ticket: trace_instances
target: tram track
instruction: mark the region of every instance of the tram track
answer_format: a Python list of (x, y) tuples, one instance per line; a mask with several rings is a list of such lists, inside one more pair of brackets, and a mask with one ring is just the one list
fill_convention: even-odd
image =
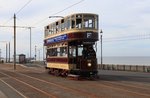
[[(53, 86), (61, 88), (61, 90), (64, 89), (62, 90), (66, 90), (72, 93), (72, 94), (75, 93), (81, 96), (87, 96), (89, 98), (99, 98), (99, 96), (97, 96), (94, 94), (81, 90), (73, 88), (67, 87), (67, 86), (55, 83), (46, 81), (41, 79), (30, 76), (22, 73), (17, 74), (19, 75), (22, 75), (23, 77), (21, 80), (20, 76), (16, 76), (13, 74), (11, 73), (13, 72), (9, 73), (11, 71), (7, 72), (8, 73), (6, 74), (5, 74), (6, 72), (0, 72), (0, 73), (5, 75), (11, 78), (17, 80), (17, 81), (22, 83), (36, 90), (42, 93), (46, 93), (45, 94), (54, 98), (56, 98), (56, 95), (48, 95), (48, 92), (44, 91), (38, 90), (37, 87), (31, 86), (34, 84), (30, 85), (31, 84), (27, 83), (29, 81), (24, 82), (25, 80), (29, 80), (29, 78), (33, 81), (32, 82), (35, 80), (41, 82), (42, 84), (42, 81), (45, 85), (50, 86), (48, 85), (53, 85)], [(24, 78), (27, 77), (28, 79)], [(16, 74), (18, 73), (14, 73)]]
[(149, 93), (150, 95), (150, 89), (147, 87), (146, 86), (142, 87), (136, 84), (137, 85), (133, 84), (129, 84), (126, 82), (121, 83), (123, 82), (118, 82), (106, 81), (102, 81), (106, 83), (107, 83), (118, 86), (120, 86), (124, 87), (122, 86), (127, 87), (131, 89), (132, 88), (139, 89), (143, 91), (145, 91), (149, 90), (148, 94)]
[[(92, 88), (92, 86), (96, 87), (100, 87), (101, 89), (101, 87), (108, 88), (115, 90), (119, 92), (120, 91), (125, 92), (129, 94), (132, 94), (140, 96), (143, 98), (146, 98), (144, 97), (149, 98), (150, 98), (150, 94), (147, 93), (149, 92), (145, 93), (145, 91), (140, 90), (142, 89), (132, 88), (133, 89), (129, 88), (132, 86), (125, 87), (124, 88), (122, 84), (122, 86), (118, 86), (118, 84), (117, 83), (113, 84), (105, 81), (103, 82), (102, 82), (99, 84), (89, 84), (89, 86), (91, 86)], [(117, 84), (117, 85), (116, 86), (116, 84)], [(146, 88), (146, 90), (147, 90), (147, 89)], [(137, 92), (137, 90), (138, 90), (138, 91)]]
[[(19, 83), (29, 87), (30, 89), (32, 89), (38, 92), (38, 93), (41, 93), (47, 96), (47, 98), (50, 97), (50, 98), (58, 98), (56, 97), (57, 96), (52, 94), (42, 91), (41, 89), (35, 87), (21, 80), (20, 80), (10, 75), (7, 74), (3, 72), (0, 72), (2, 74), (8, 77), (11, 79), (11, 83), (13, 80), (17, 81), (15, 83), (17, 84), (18, 81)], [(9, 86), (10, 87), (13, 88), (13, 90), (14, 90), (20, 93), (19, 94), (21, 95), (21, 94), (24, 95), (13, 87), (12, 86)], [(5, 84), (7, 83), (8, 86), (8, 83), (7, 82), (5, 82)], [(28, 97), (25, 97), (25, 95), (24, 96), (25, 98), (28, 98)], [(14, 79), (12, 80), (12, 79)], [(3, 81), (5, 81), (3, 80)], [(6, 81), (7, 81), (7, 80)], [(10, 84), (9, 85), (10, 85)], [(19, 85), (18, 85), (19, 86)], [(22, 86), (22, 85), (21, 85)]]
[(0, 81), (2, 82), (14, 91), (18, 93), (22, 98), (28, 98), (16, 89), (3, 80), (1, 78)]
[[(121, 86), (119, 87), (118, 85), (117, 87), (115, 86), (122, 83), (118, 83), (118, 84), (115, 82), (113, 82), (103, 81), (102, 84), (95, 85), (94, 83), (94, 85), (92, 83), (92, 85), (87, 83), (88, 82), (84, 83), (88, 86), (90, 86), (91, 89), (93, 85), (94, 86), (94, 88), (96, 88), (100, 86), (106, 87), (112, 89), (119, 91), (122, 90), (120, 91), (126, 92), (132, 94), (138, 95), (141, 96), (150, 97), (150, 95), (148, 94), (144, 94), (144, 91), (143, 93), (141, 92), (137, 92), (135, 91), (129, 90), (130, 87), (131, 89), (131, 87), (135, 89), (140, 89), (140, 91), (141, 91), (141, 88), (143, 91), (143, 88), (145, 92), (145, 90), (150, 90), (142, 87), (139, 87), (128, 85), (123, 84), (122, 86), (122, 87)], [(126, 86), (128, 89), (121, 88), (123, 87), (124, 86)], [(110, 86), (109, 84), (111, 83), (111, 84), (114, 83), (114, 84)], [(47, 82), (47, 81), (44, 80), (44, 82)], [(64, 87), (64, 86), (65, 85), (61, 86)], [(81, 92), (84, 93), (86, 92)], [(31, 77), (30, 75), (29, 77)], [(61, 85), (60, 83), (59, 85)], [(75, 90), (77, 90), (76, 88)], [(35, 78), (35, 77), (34, 76), (34, 78)], [(37, 79), (37, 78), (36, 77), (36, 79)], [(42, 81), (43, 81), (43, 80), (42, 79)], [(85, 82), (85, 81), (84, 80), (84, 82)], [(50, 82), (48, 82), (48, 83), (49, 83)], [(56, 83), (55, 84), (56, 86)], [(109, 85), (109, 86), (108, 87), (108, 85)]]
[[(73, 98), (77, 98), (75, 97), (82, 98), (111, 98), (109, 97), (119, 98), (123, 96), (126, 97), (131, 98), (135, 97), (136, 98), (149, 98), (150, 96), (150, 91), (147, 86), (142, 87), (142, 83), (140, 86), (133, 85), (131, 84), (135, 82), (134, 81), (129, 84), (128, 81), (119, 82), (119, 80), (115, 81), (111, 81), (103, 79), (99, 81), (92, 81), (92, 82), (88, 80), (79, 81), (69, 80), (64, 78), (58, 77), (53, 76), (47, 74), (46, 72), (42, 71), (37, 72), (37, 70), (29, 70), (25, 68), (23, 71), (19, 70), (15, 71), (6, 69), (0, 70), (0, 81), (7, 83), (9, 85), (25, 96), (25, 97), (22, 98), (35, 98), (26, 94), (21, 90), (17, 88), (17, 90), (15, 87), (20, 85), (24, 87), (21, 87), (25, 89), (30, 89), (38, 95), (44, 96), (46, 97), (34, 97), (37, 98), (70, 98), (70, 96)], [(68, 93), (68, 96), (64, 94)], [(50, 78), (47, 77), (51, 76)], [(149, 85), (148, 82), (147, 85)], [(109, 79), (111, 78), (106, 78)], [(42, 92), (39, 91), (41, 90)]]
[[(100, 85), (102, 85), (108, 88), (110, 88), (118, 91), (122, 90), (120, 91), (126, 92), (132, 94), (138, 95), (141, 96), (150, 97), (149, 93), (150, 91), (146, 93), (144, 92), (150, 89), (142, 87), (140, 87), (127, 84), (123, 84), (116, 82), (104, 81), (99, 84)], [(95, 85), (94, 88), (97, 88), (99, 86), (97, 85)], [(87, 83), (84, 83), (88, 86), (91, 86)], [(139, 91), (134, 91), (138, 89), (139, 89)], [(129, 89), (133, 88), (132, 89), (132, 90)], [(76, 88), (75, 90), (77, 90)], [(84, 91), (83, 93), (85, 93)], [(110, 85), (111, 84), (113, 85)], [(64, 85), (63, 86), (64, 88)]]

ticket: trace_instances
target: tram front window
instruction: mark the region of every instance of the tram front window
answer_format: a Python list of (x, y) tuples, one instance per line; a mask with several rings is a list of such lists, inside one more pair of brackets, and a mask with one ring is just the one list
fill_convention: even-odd
[(83, 55), (82, 51), (83, 53), (83, 46), (78, 46), (78, 56), (82, 56)]
[(96, 58), (96, 53), (94, 49), (93, 50), (93, 46), (89, 45), (91, 46), (84, 46), (83, 49), (82, 54), (84, 59), (89, 59)]
[(98, 29), (98, 17), (97, 16), (89, 15), (84, 15), (83, 18), (83, 28), (92, 29)]

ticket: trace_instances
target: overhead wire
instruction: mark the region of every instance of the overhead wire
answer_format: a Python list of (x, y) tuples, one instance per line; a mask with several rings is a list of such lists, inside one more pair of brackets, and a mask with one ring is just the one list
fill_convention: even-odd
[(6, 25), (7, 23), (13, 19), (13, 17), (10, 18), (5, 22), (1, 25)]
[(16, 15), (20, 13), (32, 0), (30, 0), (26, 3), (25, 4), (25, 5), (20, 8), (16, 13)]
[[(20, 8), (15, 14), (17, 15), (18, 14), (29, 4), (32, 0), (30, 0), (26, 3), (25, 4), (25, 5)], [(14, 18), (12, 17), (9, 19), (4, 23), (2, 24), (5, 25), (6, 24)]]
[(139, 40), (150, 39), (150, 34), (144, 34), (142, 35), (136, 35), (132, 36), (134, 35), (130, 36), (125, 36), (117, 37), (107, 38), (103, 38), (103, 42), (115, 42), (119, 41), (117, 42), (122, 41), (126, 41), (135, 40)]
[[(85, 0), (80, 0), (80, 1), (73, 4), (57, 12), (51, 15), (56, 15), (64, 11), (69, 9), (74, 6), (79, 4), (80, 3), (84, 1)], [(39, 21), (32, 25), (36, 25), (44, 21), (49, 18), (49, 16)]]

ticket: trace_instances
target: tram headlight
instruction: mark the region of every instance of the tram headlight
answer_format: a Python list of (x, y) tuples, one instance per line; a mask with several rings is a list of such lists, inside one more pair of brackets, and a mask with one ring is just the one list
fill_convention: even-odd
[(90, 67), (93, 65), (90, 63), (87, 64), (89, 68)]

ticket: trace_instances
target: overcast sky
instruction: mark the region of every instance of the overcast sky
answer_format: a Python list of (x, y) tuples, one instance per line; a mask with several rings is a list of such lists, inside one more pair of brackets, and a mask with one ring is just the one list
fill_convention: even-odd
[[(27, 26), (36, 27), (32, 29), (32, 58), (35, 53), (35, 45), (37, 46), (37, 50), (41, 50), (40, 51), (42, 57), (42, 50), (44, 30), (44, 26), (55, 20), (47, 18), (52, 15), (56, 15), (65, 16), (74, 13), (94, 13), (99, 14), (99, 28), (103, 30), (103, 56), (150, 56), (150, 4), (150, 0), (0, 0), (0, 25), (7, 26), (13, 26), (13, 16), (16, 12), (17, 20), (17, 26)], [(21, 53), (25, 54), (29, 57), (29, 29), (24, 28), (20, 29), (18, 27), (17, 32), (17, 54), (21, 54)], [(10, 41), (11, 45), (11, 55), (13, 55), (13, 28), (8, 28), (0, 27), (0, 41)], [(2, 56), (5, 57), (5, 43), (0, 43), (0, 48), (2, 52)], [(100, 57), (100, 42), (98, 42), (98, 51), (97, 53)], [(72, 5), (75, 5), (67, 9), (66, 8)], [(26, 3), (28, 6), (23, 7)]]

